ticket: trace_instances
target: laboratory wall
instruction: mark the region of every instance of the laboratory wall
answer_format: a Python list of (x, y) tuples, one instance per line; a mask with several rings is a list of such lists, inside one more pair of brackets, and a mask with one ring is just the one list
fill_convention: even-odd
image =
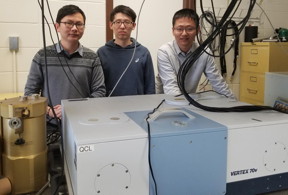
[[(268, 0), (257, 0), (252, 12), (249, 20), (245, 26), (258, 26), (258, 31), (257, 38), (269, 38), (274, 35), (275, 29), (280, 28), (288, 28), (288, 20), (284, 19), (288, 17), (288, 12), (287, 8), (288, 4), (288, 1), (282, 0), (276, 0), (272, 1)], [(240, 75), (240, 57), (238, 57), (236, 71), (234, 76), (232, 77), (234, 53), (234, 48), (226, 55), (226, 62), (227, 74), (223, 76), (229, 85), (236, 97), (239, 99)], [(244, 18), (247, 13), (248, 5), (249, 7), (250, 0), (242, 0), (242, 2), (232, 18), (238, 25)], [(215, 15), (218, 21), (220, 20), (229, 4), (232, 0), (214, 0), (214, 7)], [(210, 0), (204, 0), (202, 6), (203, 4), (204, 11), (212, 11), (212, 5)], [(200, 0), (197, 0), (196, 7), (197, 12), (201, 15), (202, 14), (200, 4)], [(240, 45), (244, 40), (245, 29), (243, 29), (240, 38), (239, 51), (240, 49)], [(227, 37), (226, 48), (230, 47), (231, 41), (232, 41), (230, 36), (230, 39)], [(221, 69), (220, 65), (219, 58), (215, 58), (219, 69)], [(227, 33), (233, 34), (233, 30)], [(203, 28), (201, 32), (204, 32)], [(205, 82), (202, 83), (205, 85)], [(218, 46), (216, 43), (216, 47)], [(241, 53), (238, 54), (241, 55)], [(209, 90), (209, 84), (208, 87)]]
[[(23, 1), (17, 0), (0, 0), (0, 93), (23, 92), (32, 59), (36, 52), (43, 47), (43, 40), (41, 10), (37, 0), (27, 0)], [(175, 11), (179, 10), (184, 5), (182, 0), (175, 1), (159, 0), (114, 0), (114, 6), (121, 4), (127, 5), (134, 9), (138, 16), (137, 27), (132, 34), (138, 41), (149, 49), (153, 59), (155, 71), (157, 75), (157, 65), (156, 61), (157, 49), (164, 43), (173, 39), (172, 32), (172, 17)], [(69, 4), (75, 4), (82, 8), (87, 17), (85, 33), (81, 40), (83, 45), (96, 51), (101, 46), (105, 44), (106, 38), (105, 26), (106, 14), (105, 15), (106, 3), (104, 0), (48, 0), (53, 19), (55, 19), (58, 9), (64, 5)], [(273, 35), (273, 28), (288, 28), (288, 9), (288, 0), (258, 0), (254, 8), (250, 19), (247, 25), (251, 25), (258, 26), (258, 37), (268, 37)], [(229, 77), (232, 67), (233, 54), (231, 51), (227, 56), (227, 63), (228, 75), (226, 79), (236, 96), (238, 97), (239, 91), (239, 66), (233, 79)], [(50, 26), (54, 42), (57, 42), (56, 34), (53, 28), (53, 23), (50, 17), (47, 4), (45, 4), (45, 16), (48, 20), (50, 25), (45, 25), (45, 34), (46, 44), (48, 45), (53, 43), (50, 36), (49, 27)], [(216, 18), (220, 20), (230, 1), (228, 0), (214, 0)], [(242, 0), (242, 3), (235, 15), (235, 21), (239, 21), (243, 18), (247, 11), (250, 0)], [(16, 37), (19, 41), (19, 50), (9, 50), (9, 37)], [(211, 0), (203, 0), (203, 6), (205, 10), (212, 10)], [(200, 4), (200, 0), (196, 0), (197, 12), (201, 15)], [(244, 33), (241, 33), (240, 42), (244, 40)]]
[[(0, 64), (0, 93), (23, 92), (27, 77), (33, 57), (38, 50), (43, 47), (42, 18), (42, 13), (39, 5), (37, 0), (0, 0)], [(105, 43), (105, 11), (106, 5), (104, 0), (44, 0), (45, 16), (49, 22), (49, 25), (45, 25), (45, 36), (46, 44), (49, 45), (57, 41), (57, 37), (49, 11), (48, 6), (45, 2), (49, 2), (49, 6), (53, 20), (55, 20), (58, 11), (63, 5), (72, 4), (78, 5), (85, 13), (86, 17), (86, 25), (85, 32), (81, 40), (83, 45), (96, 51), (96, 49)], [(19, 41), (19, 49), (15, 51), (11, 51), (9, 47), (9, 37), (18, 37)], [(49, 33), (50, 29), (53, 38), (53, 42)]]

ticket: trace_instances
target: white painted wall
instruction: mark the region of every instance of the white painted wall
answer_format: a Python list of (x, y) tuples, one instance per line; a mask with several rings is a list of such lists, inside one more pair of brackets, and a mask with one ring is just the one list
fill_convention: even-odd
[[(160, 46), (165, 43), (173, 39), (172, 30), (172, 17), (175, 12), (183, 7), (183, 1), (181, 0), (176, 1), (158, 0), (145, 0), (140, 14), (138, 28), (138, 41), (143, 45), (148, 48), (151, 54), (153, 59), (155, 72), (157, 72), (157, 66), (156, 62), (157, 58), (157, 51)], [(137, 21), (139, 14), (140, 8), (143, 1), (141, 0), (114, 0), (114, 5), (116, 6), (121, 4), (126, 5), (132, 8), (136, 12), (137, 16)], [(132, 37), (136, 38), (136, 29), (132, 32)]]
[[(14, 92), (13, 85), (13, 61), (16, 61), (17, 71), (17, 86), (18, 92), (23, 92), (32, 58), (39, 49), (43, 47), (41, 11), (37, 0), (0, 0), (0, 81), (0, 93), (9, 93)], [(79, 6), (84, 11), (87, 18), (87, 23), (85, 33), (81, 40), (82, 44), (94, 50), (101, 46), (105, 43), (105, 0), (50, 0), (49, 2), (54, 21), (55, 20), (58, 9), (67, 4), (74, 4)], [(19, 36), (19, 49), (16, 53), (16, 56), (14, 60), (13, 53), (9, 49), (9, 36)], [(46, 35), (47, 45), (52, 43), (47, 25), (46, 26)], [(45, 4), (46, 9), (45, 14), (51, 24), (51, 20), (47, 9), (47, 5)], [(52, 24), (51, 26), (54, 39), (57, 43), (56, 34)]]
[[(43, 47), (42, 39), (41, 20), (41, 11), (36, 0), (0, 0), (0, 93), (8, 93), (13, 92), (13, 62), (15, 61), (17, 68), (17, 84), (18, 92), (23, 92), (27, 76), (33, 56), (39, 49)], [(142, 9), (138, 26), (138, 41), (148, 48), (152, 55), (156, 72), (156, 59), (157, 49), (164, 43), (173, 39), (171, 30), (172, 24), (172, 17), (175, 12), (182, 8), (182, 0), (173, 1), (161, 0), (146, 0)], [(49, 1), (54, 20), (59, 8), (66, 4), (75, 4), (81, 7), (87, 16), (87, 26), (81, 42), (84, 46), (88, 47), (96, 51), (98, 47), (104, 45), (105, 41), (105, 0), (51, 0)], [(283, 27), (288, 29), (288, 20), (286, 20), (288, 13), (288, 0), (258, 0), (257, 2), (262, 6), (269, 18), (275, 28)], [(267, 18), (256, 5), (252, 15), (256, 19), (251, 22), (252, 25), (257, 25), (259, 29), (259, 37), (266, 37), (272, 34), (273, 30)], [(130, 6), (138, 14), (143, 0), (114, 0), (114, 5), (123, 4)], [(9, 49), (9, 36), (19, 36), (19, 51), (17, 51), (14, 60), (13, 53)], [(230, 0), (214, 0), (215, 8), (217, 15), (221, 16), (225, 10)], [(230, 85), (237, 97), (239, 89), (239, 71)], [(247, 4), (250, 0), (243, 0), (244, 4), (238, 9), (237, 16), (241, 17), (247, 8)], [(205, 0), (204, 5), (205, 9), (211, 9), (210, 0)], [(46, 28), (47, 45), (52, 43), (49, 37), (48, 29)], [(200, 11), (199, 6), (199, 0), (197, 0), (197, 10)], [(131, 36), (136, 37), (136, 30)], [(47, 10), (46, 17), (49, 17)], [(53, 37), (56, 37), (53, 31)], [(243, 34), (241, 39), (243, 42)]]

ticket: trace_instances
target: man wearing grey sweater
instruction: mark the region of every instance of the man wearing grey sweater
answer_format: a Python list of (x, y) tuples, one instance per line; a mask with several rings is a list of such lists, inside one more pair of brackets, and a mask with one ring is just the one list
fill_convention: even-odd
[[(40, 94), (46, 97), (50, 97), (48, 104), (47, 113), (50, 117), (54, 116), (51, 108), (53, 108), (58, 118), (61, 118), (61, 99), (69, 99), (93, 97), (104, 97), (106, 92), (104, 81), (104, 76), (100, 61), (97, 55), (94, 51), (82, 46), (79, 41), (84, 33), (86, 16), (83, 11), (78, 7), (74, 5), (66, 5), (59, 10), (57, 16), (55, 25), (57, 32), (61, 34), (61, 39), (59, 43), (47, 47), (37, 52), (33, 59), (25, 88), (25, 95)], [(47, 61), (45, 61), (45, 53)]]

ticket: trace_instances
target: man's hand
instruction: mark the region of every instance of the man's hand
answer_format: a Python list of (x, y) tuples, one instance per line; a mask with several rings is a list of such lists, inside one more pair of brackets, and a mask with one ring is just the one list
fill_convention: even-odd
[[(61, 113), (62, 110), (61, 105), (55, 105), (53, 108), (58, 119), (59, 117), (61, 120), (62, 116), (62, 111)], [(52, 109), (49, 107), (47, 107), (47, 113), (50, 117), (54, 117), (54, 115)]]

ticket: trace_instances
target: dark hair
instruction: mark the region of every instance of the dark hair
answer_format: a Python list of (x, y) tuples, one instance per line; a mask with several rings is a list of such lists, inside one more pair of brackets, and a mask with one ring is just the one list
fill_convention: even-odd
[(130, 17), (131, 17), (133, 23), (134, 21), (135, 23), (136, 18), (136, 14), (130, 7), (123, 5), (119, 5), (115, 7), (112, 11), (110, 15), (110, 21), (113, 22), (114, 18), (117, 13), (122, 13)]
[(199, 24), (199, 17), (197, 13), (192, 9), (187, 8), (183, 8), (185, 9), (182, 9), (176, 12), (173, 17), (172, 21), (172, 25), (174, 26), (177, 19), (182, 18), (189, 18), (193, 19), (196, 25), (196, 28), (198, 28)]
[(61, 22), (62, 18), (63, 18), (68, 15), (72, 15), (78, 13), (79, 13), (83, 16), (84, 20), (84, 23), (85, 25), (86, 17), (84, 13), (78, 6), (74, 5), (66, 5), (64, 6), (60, 9), (59, 10), (56, 18), (56, 22), (59, 23)]

